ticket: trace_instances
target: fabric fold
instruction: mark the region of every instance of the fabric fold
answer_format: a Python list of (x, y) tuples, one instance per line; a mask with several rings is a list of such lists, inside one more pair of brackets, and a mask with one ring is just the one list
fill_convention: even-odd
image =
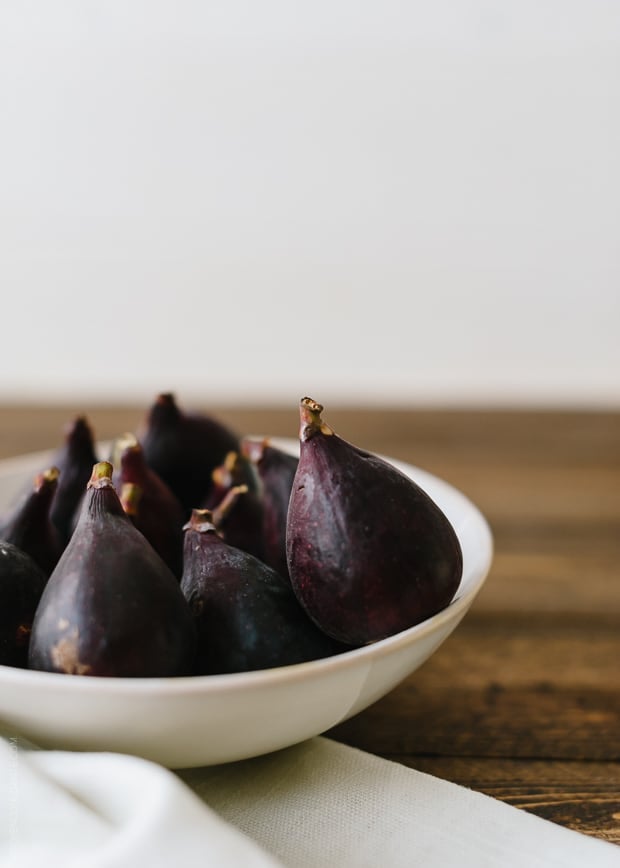
[(0, 865), (18, 868), (86, 866), (90, 868), (120, 868), (132, 864), (154, 866), (172, 865), (265, 868), (375, 868), (378, 864), (393, 868), (415, 865), (470, 868), (620, 868), (620, 848), (564, 828), (483, 795), (322, 737), (273, 754), (228, 765), (172, 772), (144, 759), (116, 754), (29, 750), (16, 739), (0, 740), (0, 776), (3, 802), (0, 817)]
[(5, 808), (0, 819), (0, 865), (23, 868), (73, 866), (93, 868), (124, 868), (129, 865), (162, 866), (247, 866), (251, 868), (277, 868), (279, 862), (265, 853), (241, 831), (235, 829), (217, 815), (170, 771), (146, 760), (118, 754), (20, 750), (18, 740), (0, 742), (0, 778), (3, 782)]

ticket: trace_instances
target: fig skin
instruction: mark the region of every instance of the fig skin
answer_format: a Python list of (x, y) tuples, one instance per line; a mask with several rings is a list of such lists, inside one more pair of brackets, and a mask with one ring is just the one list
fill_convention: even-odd
[(47, 580), (46, 575), (30, 556), (11, 543), (0, 540), (0, 664), (15, 667), (26, 668), (28, 660), (28, 649), (33, 619)]
[(94, 465), (98, 460), (95, 450), (93, 431), (86, 417), (78, 416), (66, 427), (64, 444), (53, 457), (52, 464), (58, 468), (60, 473), (58, 484), (51, 508), (51, 519), (59, 534), (63, 547), (69, 540), (74, 528), (82, 499)]
[(311, 618), (327, 633), (340, 641), (361, 645), (379, 640), (413, 626), (449, 605), (457, 589), (462, 575), (462, 554), (457, 535), (443, 512), (419, 486), (387, 462), (341, 439), (321, 419), (322, 406), (308, 397), (301, 400), (300, 460), (292, 490), (287, 523), (287, 555), (292, 587)]
[(57, 530), (50, 517), (51, 505), (55, 496), (58, 483), (59, 471), (57, 467), (51, 467), (35, 477), (32, 489), (26, 497), (6, 519), (4, 525), (0, 531), (0, 539), (11, 543), (29, 555), (48, 577), (56, 565), (64, 548)]
[(48, 582), (38, 607), (33, 624), (29, 656), (29, 668), (77, 675), (139, 677), (162, 677), (191, 674), (195, 638), (192, 616), (173, 574), (124, 512), (111, 480), (112, 466), (103, 461), (95, 466), (77, 526), (70, 542)]
[(114, 483), (124, 509), (136, 527), (146, 538), (179, 580), (182, 574), (184, 509), (169, 487), (146, 463), (142, 447), (133, 435), (125, 435), (117, 444), (118, 460), (116, 465), (118, 469), (114, 476)]
[(245, 438), (242, 442), (242, 451), (255, 464), (261, 485), (262, 515), (262, 534), (264, 553), (264, 561), (283, 577), (289, 579), (286, 549), (286, 530), (288, 509), (291, 491), (298, 464), (298, 458), (283, 451), (272, 445), (267, 437), (261, 441)]
[(211, 488), (213, 471), (224, 459), (228, 451), (239, 451), (239, 441), (237, 436), (225, 426), (213, 418), (204, 414), (182, 412), (171, 393), (161, 393), (152, 406), (138, 438), (142, 444), (147, 464), (162, 478), (178, 498), (188, 516), (193, 508), (204, 502)]
[(190, 521), (185, 527), (184, 574), (180, 584), (195, 618), (197, 637), (196, 674), (219, 674), (265, 669), (312, 660), (342, 652), (349, 649), (322, 633), (305, 614), (285, 580), (266, 565), (248, 553), (227, 544), (217, 533), (212, 514), (209, 510), (194, 510)]

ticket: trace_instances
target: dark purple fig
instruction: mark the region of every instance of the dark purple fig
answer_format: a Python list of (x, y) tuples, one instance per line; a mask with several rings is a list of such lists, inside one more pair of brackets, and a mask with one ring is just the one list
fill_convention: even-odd
[(286, 529), (288, 508), (292, 486), (298, 464), (298, 458), (274, 447), (267, 437), (261, 441), (245, 438), (242, 444), (242, 451), (255, 464), (261, 484), (261, 495), (263, 511), (263, 521), (262, 532), (264, 551), (264, 561), (281, 575), (288, 577), (288, 569), (286, 553)]
[[(245, 490), (243, 495), (234, 500), (234, 506), (222, 516), (218, 528), (228, 544), (244, 550), (264, 561), (264, 552), (262, 532), (263, 520), (263, 511), (261, 499), (257, 493), (258, 484), (252, 466), (247, 458), (236, 452), (229, 452), (226, 457), (224, 463), (214, 470), (212, 475), (213, 485), (203, 507), (211, 510), (217, 508), (232, 489), (242, 486)], [(248, 485), (248, 478), (252, 486)]]
[(301, 400), (300, 460), (292, 491), (287, 522), (287, 553), (290, 577), (294, 591), (312, 619), (327, 633), (344, 642), (363, 644), (381, 639), (417, 624), (448, 605), (457, 590), (462, 574), (462, 553), (456, 533), (444, 513), (418, 485), (387, 462), (342, 440), (321, 419), (322, 406), (308, 397)]
[(44, 573), (31, 557), (9, 542), (0, 541), (0, 664), (25, 668), (28, 660), (28, 648), (32, 625), (36, 609), (44, 589), (47, 579)]
[(57, 530), (50, 517), (50, 508), (57, 489), (59, 473), (58, 467), (51, 467), (35, 477), (33, 488), (25, 499), (5, 521), (4, 525), (0, 530), (0, 539), (10, 542), (32, 557), (46, 575), (50, 575), (62, 553), (64, 547)]
[(264, 669), (311, 660), (335, 654), (347, 649), (320, 631), (305, 614), (285, 580), (259, 560), (239, 549), (228, 545), (217, 533), (212, 513), (207, 510), (194, 510), (186, 528), (184, 560), (185, 564), (181, 587), (188, 601), (195, 620), (197, 635), (196, 674), (228, 673)]
[(64, 444), (52, 459), (52, 463), (59, 469), (60, 475), (58, 485), (51, 509), (51, 519), (58, 531), (64, 546), (70, 539), (84, 494), (93, 466), (97, 461), (92, 430), (85, 417), (77, 417), (66, 429)]
[(71, 674), (101, 676), (163, 677), (189, 674), (192, 668), (195, 635), (192, 616), (174, 575), (124, 512), (112, 483), (112, 465), (102, 461), (94, 467), (78, 523), (69, 544), (47, 584), (35, 616), (30, 645), (29, 662), (30, 668)]
[(183, 533), (184, 511), (180, 503), (167, 484), (146, 463), (142, 448), (133, 435), (127, 435), (116, 443), (118, 458), (113, 480), (125, 512), (130, 516), (133, 522), (179, 579), (182, 573)]
[(145, 458), (150, 467), (165, 481), (179, 499), (187, 514), (198, 504), (203, 503), (211, 487), (213, 470), (222, 463), (228, 451), (239, 451), (238, 437), (218, 421), (207, 415), (186, 413), (179, 409), (172, 394), (160, 394), (151, 408), (139, 438), (143, 446)]

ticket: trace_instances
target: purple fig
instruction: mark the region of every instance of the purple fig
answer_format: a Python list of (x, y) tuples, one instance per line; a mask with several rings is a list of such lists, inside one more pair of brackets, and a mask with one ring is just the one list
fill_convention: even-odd
[(47, 579), (44, 573), (31, 557), (10, 542), (0, 541), (0, 664), (25, 668), (28, 660), (28, 648), (32, 625), (36, 609), (44, 589)]
[(182, 563), (184, 511), (180, 503), (167, 484), (146, 463), (141, 445), (133, 435), (126, 435), (116, 443), (117, 463), (113, 480), (125, 512), (130, 516), (133, 522), (179, 579), (182, 573)]
[(185, 527), (184, 573), (181, 585), (195, 619), (197, 638), (196, 674), (228, 673), (264, 669), (306, 661), (332, 655), (346, 649), (319, 630), (306, 615), (286, 582), (273, 570), (251, 555), (226, 543), (218, 534), (213, 514), (207, 510), (194, 510), (189, 523)]
[(218, 527), (227, 543), (248, 552), (264, 561), (264, 551), (262, 530), (263, 524), (263, 511), (261, 499), (257, 493), (258, 484), (249, 460), (237, 452), (229, 452), (226, 457), (224, 463), (214, 470), (212, 476), (213, 483), (209, 495), (203, 504), (204, 508), (215, 509), (233, 488), (244, 487), (245, 493), (234, 501), (234, 507), (223, 516)]
[(50, 575), (62, 553), (64, 547), (57, 530), (50, 517), (50, 508), (57, 489), (59, 473), (58, 467), (51, 467), (35, 477), (33, 487), (28, 495), (5, 521), (4, 525), (0, 531), (0, 539), (10, 542), (32, 557), (46, 575)]
[(261, 484), (261, 496), (263, 511), (262, 533), (264, 552), (264, 561), (281, 575), (288, 578), (288, 569), (286, 553), (286, 529), (288, 508), (292, 486), (298, 464), (298, 458), (274, 447), (267, 437), (261, 441), (245, 438), (242, 443), (242, 452), (255, 464)]
[(418, 485), (387, 462), (339, 438), (321, 419), (323, 407), (308, 397), (301, 400), (300, 460), (292, 490), (287, 523), (287, 553), (290, 577), (294, 591), (312, 619), (330, 636), (354, 644), (365, 644), (399, 632), (431, 616), (449, 604), (458, 588), (462, 572), (462, 553), (456, 533), (444, 513)]
[(97, 461), (92, 429), (85, 417), (78, 417), (66, 428), (64, 444), (52, 459), (52, 463), (59, 469), (60, 475), (56, 492), (51, 508), (51, 519), (58, 531), (63, 544), (67, 543), (72, 534), (76, 519), (93, 466)]
[(191, 613), (174, 575), (124, 512), (112, 483), (112, 465), (102, 461), (94, 467), (78, 523), (69, 544), (49, 580), (36, 612), (30, 641), (29, 664), (31, 668), (78, 675), (152, 677), (190, 674), (193, 665), (194, 629)]
[(139, 437), (143, 446), (145, 458), (150, 467), (167, 483), (180, 501), (187, 513), (198, 504), (203, 503), (211, 487), (213, 470), (222, 462), (229, 451), (239, 451), (238, 437), (218, 421), (207, 415), (186, 413), (179, 409), (172, 394), (160, 394), (150, 410), (144, 427)]

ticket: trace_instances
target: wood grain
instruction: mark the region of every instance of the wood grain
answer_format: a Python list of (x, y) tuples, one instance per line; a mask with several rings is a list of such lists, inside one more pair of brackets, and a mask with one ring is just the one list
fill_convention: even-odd
[[(343, 436), (362, 446), (419, 465), (458, 486), (483, 510), (493, 528), (496, 550), (492, 573), (467, 618), (430, 660), (388, 696), (330, 733), (332, 737), (490, 795), (568, 827), (620, 844), (620, 413), (509, 411), (406, 410), (331, 408), (325, 419)], [(0, 407), (0, 457), (59, 445), (64, 424), (76, 413), (86, 413), (101, 440), (139, 427), (144, 407)], [(211, 410), (239, 431), (295, 437), (298, 411), (293, 409), (217, 408)]]

